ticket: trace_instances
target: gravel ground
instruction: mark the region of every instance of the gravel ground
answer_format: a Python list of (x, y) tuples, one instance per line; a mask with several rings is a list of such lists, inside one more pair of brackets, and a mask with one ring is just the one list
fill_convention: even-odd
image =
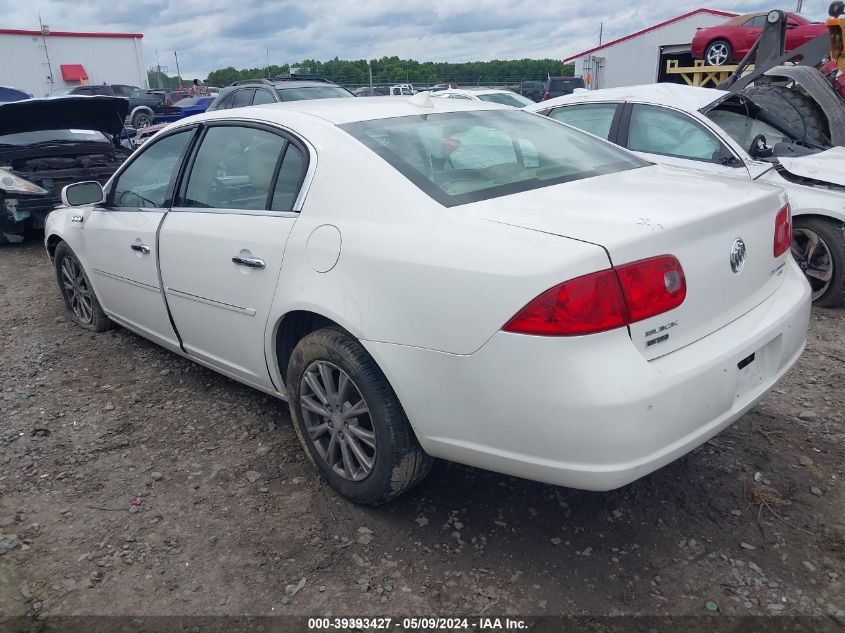
[(318, 478), (296, 442), (286, 405), (176, 356), (123, 329), (92, 336), (66, 319), (52, 270), (39, 242), (30, 243), (0, 251), (0, 614), (358, 614), (702, 614), (710, 600), (725, 614), (822, 614), (845, 618), (845, 462), (845, 310), (814, 310), (808, 348), (797, 368), (759, 405), (727, 431), (679, 461), (623, 489), (609, 493), (590, 493), (544, 485), (439, 461), (423, 484), (393, 503), (372, 511), (340, 501)]

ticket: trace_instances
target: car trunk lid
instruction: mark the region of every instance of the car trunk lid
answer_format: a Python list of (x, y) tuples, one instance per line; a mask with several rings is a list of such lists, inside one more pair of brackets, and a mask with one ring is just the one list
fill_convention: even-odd
[[(647, 359), (657, 358), (700, 339), (745, 314), (770, 296), (780, 285), (787, 255), (773, 257), (775, 217), (786, 201), (780, 189), (659, 166), (651, 166), (479, 202), (466, 207), (476, 217), (592, 243), (604, 247), (614, 266), (666, 254), (677, 256), (684, 270), (688, 292), (684, 304), (670, 311), (628, 326), (633, 342)], [(746, 256), (743, 267), (735, 273), (731, 259), (738, 240), (743, 240)]]

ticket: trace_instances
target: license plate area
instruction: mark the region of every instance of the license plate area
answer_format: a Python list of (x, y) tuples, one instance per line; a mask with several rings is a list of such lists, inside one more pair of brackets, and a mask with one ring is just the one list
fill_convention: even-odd
[(735, 402), (743, 401), (761, 392), (772, 374), (772, 369), (776, 366), (780, 351), (781, 337), (780, 335), (756, 351), (740, 359), (736, 364), (737, 370), (736, 395)]

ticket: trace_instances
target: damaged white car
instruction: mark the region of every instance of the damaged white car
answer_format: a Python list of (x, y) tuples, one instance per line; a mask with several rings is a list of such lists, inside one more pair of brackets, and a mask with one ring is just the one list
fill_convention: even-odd
[[(759, 107), (747, 97), (718, 90), (671, 84), (655, 84), (593, 91), (580, 90), (573, 94), (528, 106), (525, 110), (543, 114), (621, 145), (654, 162), (706, 171), (715, 174), (780, 185), (786, 189), (794, 217), (793, 254), (811, 284), (814, 302), (821, 307), (834, 307), (845, 303), (845, 147), (826, 148), (807, 141), (784, 121)], [(715, 190), (721, 181), (713, 180)]]

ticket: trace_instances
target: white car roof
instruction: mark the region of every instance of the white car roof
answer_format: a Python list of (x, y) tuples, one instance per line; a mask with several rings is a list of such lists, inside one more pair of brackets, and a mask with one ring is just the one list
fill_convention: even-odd
[(426, 98), (426, 93), (419, 93), (412, 97), (371, 97), (337, 98), (293, 101), (215, 111), (182, 119), (189, 124), (201, 120), (224, 119), (236, 118), (242, 114), (244, 118), (261, 119), (273, 122), (284, 123), (284, 112), (295, 112), (316, 117), (337, 125), (361, 121), (436, 113), (461, 111), (498, 110), (513, 111), (513, 107), (488, 102), (465, 100)]
[(668, 83), (661, 83), (617, 88), (594, 90), (577, 89), (571, 94), (527, 106), (523, 109), (533, 112), (543, 110), (556, 105), (610, 101), (628, 101), (658, 105), (669, 106), (692, 112), (696, 111), (727, 95), (727, 91)]

